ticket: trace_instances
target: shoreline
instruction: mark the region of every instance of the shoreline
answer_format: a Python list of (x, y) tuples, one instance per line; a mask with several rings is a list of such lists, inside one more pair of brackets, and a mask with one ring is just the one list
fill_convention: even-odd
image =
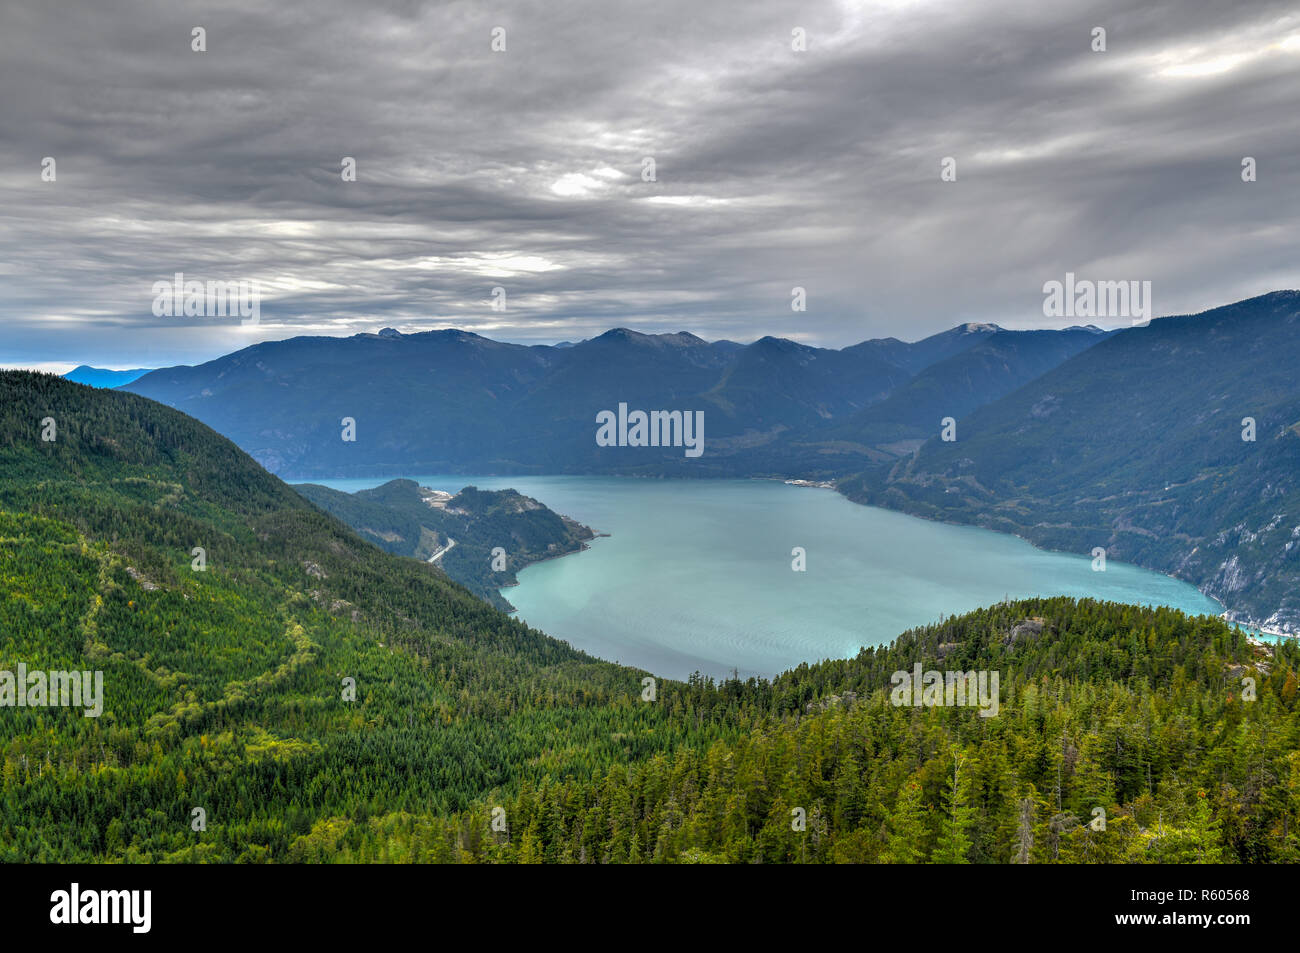
[[(1159, 573), (1171, 579), (1193, 586), (1198, 592), (1217, 603), (1224, 611), (1214, 616), (1243, 631), (1249, 636), (1257, 634), (1278, 638), (1300, 639), (1300, 631), (1292, 632), (1270, 628), (1262, 622), (1231, 607), (1217, 595), (1193, 581), (1164, 570), (1138, 563), (1127, 563), (1147, 571)], [(838, 494), (854, 505), (867, 506), (946, 525), (970, 527), (1010, 536), (1020, 539), (1039, 551), (1078, 555), (1071, 551), (1054, 549), (1040, 545), (1018, 533), (999, 530), (973, 523), (944, 519), (936, 519), (901, 509), (855, 500), (840, 491), (836, 485)], [(806, 481), (796, 485), (810, 485)]]
[[(611, 538), (612, 534), (604, 532), (594, 532), (589, 540), (580, 541), (579, 548), (543, 557), (529, 562), (515, 571), (516, 581), (497, 587), (496, 591), (500, 594), (506, 589), (519, 586), (518, 575), (528, 568), (546, 562), (585, 552), (591, 549), (590, 541), (601, 538)], [(519, 611), (511, 604), (509, 615)]]
[[(832, 490), (851, 504), (871, 507), (936, 523), (979, 529), (1014, 537), (1041, 551), (1072, 554), (1072, 551), (1052, 549), (1038, 544), (1017, 532), (1010, 532), (970, 522), (924, 516), (907, 510), (853, 499), (842, 491), (837, 480), (810, 480), (771, 475), (745, 477), (741, 476), (693, 477), (686, 476), (652, 477), (624, 474), (558, 473), (504, 473), (500, 474), (463, 474), (467, 476), (522, 477), (617, 477), (623, 479), (737, 480), (776, 482), (799, 488)], [(1216, 602), (1224, 610), (1214, 616), (1249, 635), (1255, 634), (1280, 639), (1300, 639), (1300, 631), (1292, 632), (1267, 626), (1263, 620), (1229, 605), (1213, 592), (1195, 582), (1163, 569), (1136, 563), (1128, 563), (1143, 570), (1159, 573), (1167, 577), (1192, 586), (1202, 595)], [(538, 559), (521, 568), (518, 572), (538, 563), (585, 551), (591, 547), (584, 541), (578, 549)], [(348, 479), (375, 479), (371, 477), (333, 477), (314, 478), (331, 480)], [(498, 592), (519, 585), (518, 581), (498, 588)], [(592, 539), (607, 537), (611, 534), (594, 532)], [(386, 479), (413, 479), (399, 476)], [(511, 606), (511, 613), (518, 611)]]

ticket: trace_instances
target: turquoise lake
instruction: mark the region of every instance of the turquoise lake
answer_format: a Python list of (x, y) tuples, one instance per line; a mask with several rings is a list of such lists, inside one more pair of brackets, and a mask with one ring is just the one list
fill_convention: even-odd
[[(861, 647), (889, 642), (902, 631), (1011, 597), (1063, 595), (1175, 607), (1190, 613), (1219, 615), (1223, 607), (1188, 583), (1111, 559), (1104, 572), (1093, 572), (1090, 556), (1045, 552), (1018, 538), (981, 529), (943, 524), (849, 502), (834, 491), (753, 480), (655, 480), (578, 476), (512, 477), (421, 475), (409, 477), (426, 486), (453, 492), (472, 484), (484, 489), (514, 488), (610, 537), (593, 540), (589, 551), (535, 564), (519, 573), (520, 585), (502, 591), (527, 623), (592, 654), (678, 679), (692, 672), (771, 676), (802, 663), (855, 655)], [(349, 492), (378, 485), (386, 479), (313, 480)], [(806, 571), (792, 570), (794, 546), (806, 551)]]

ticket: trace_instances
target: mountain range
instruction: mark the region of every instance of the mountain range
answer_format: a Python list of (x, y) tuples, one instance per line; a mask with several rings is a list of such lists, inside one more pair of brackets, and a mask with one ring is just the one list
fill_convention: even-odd
[(972, 523), (1020, 535), (1047, 548), (1087, 553), (1100, 546), (1108, 556), (1184, 577), (1229, 606), (1236, 616), (1275, 630), (1300, 633), (1300, 292), (1284, 290), (1193, 315), (1169, 317), (1114, 334), (997, 401), (972, 411), (958, 422), (955, 441), (929, 438), (914, 455), (841, 481), (840, 488), (849, 498), (937, 519)]
[[(258, 344), (199, 366), (157, 369), (124, 388), (171, 405), (225, 433), (272, 472), (297, 477), (447, 472), (672, 474), (690, 476), (785, 475), (799, 467), (809, 476), (848, 472), (874, 454), (863, 439), (897, 443), (898, 435), (868, 419), (854, 429), (854, 415), (907, 387), (925, 388), (916, 375), (981, 344), (985, 348), (958, 369), (962, 391), (950, 413), (992, 400), (1047, 367), (1106, 337), (1096, 329), (1007, 333), (990, 325), (964, 325), (912, 344), (885, 338), (834, 351), (767, 336), (747, 346), (728, 341), (708, 342), (688, 333), (649, 335), (618, 328), (570, 347), (514, 346), (453, 329), (404, 335), (392, 330), (346, 338), (308, 337)], [(706, 450), (700, 458), (685, 458), (679, 448), (602, 447), (595, 442), (597, 413), (629, 409), (703, 412)], [(903, 426), (912, 438), (924, 433), (914, 413)], [(355, 421), (355, 441), (343, 440), (344, 417)], [(803, 443), (821, 441), (811, 461)]]

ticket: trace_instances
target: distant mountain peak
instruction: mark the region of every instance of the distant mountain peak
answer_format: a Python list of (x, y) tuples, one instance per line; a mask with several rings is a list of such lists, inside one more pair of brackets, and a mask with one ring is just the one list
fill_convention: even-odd
[(391, 339), (403, 337), (402, 333), (395, 329), (390, 327), (382, 328), (378, 333), (378, 337)]
[(610, 329), (592, 340), (617, 342), (618, 341), (634, 342), (646, 344), (673, 345), (686, 347), (707, 346), (708, 342), (692, 333), (681, 331), (677, 332), (645, 333), (622, 327)]
[(116, 370), (100, 368), (82, 364), (62, 376), (75, 383), (104, 388), (113, 388), (128, 384), (147, 374), (152, 369), (146, 368), (139, 368), (127, 370)]

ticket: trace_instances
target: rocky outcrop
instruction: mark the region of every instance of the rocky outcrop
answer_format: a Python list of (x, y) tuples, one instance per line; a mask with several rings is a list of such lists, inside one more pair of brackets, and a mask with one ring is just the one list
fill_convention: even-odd
[(1038, 618), (1028, 618), (1014, 625), (1002, 640), (1005, 645), (1013, 645), (1024, 640), (1037, 638), (1044, 631), (1045, 620)]
[(818, 700), (809, 701), (805, 706), (805, 711), (809, 713), (826, 710), (843, 705), (848, 706), (857, 700), (857, 692), (847, 691), (842, 694), (833, 694)]

